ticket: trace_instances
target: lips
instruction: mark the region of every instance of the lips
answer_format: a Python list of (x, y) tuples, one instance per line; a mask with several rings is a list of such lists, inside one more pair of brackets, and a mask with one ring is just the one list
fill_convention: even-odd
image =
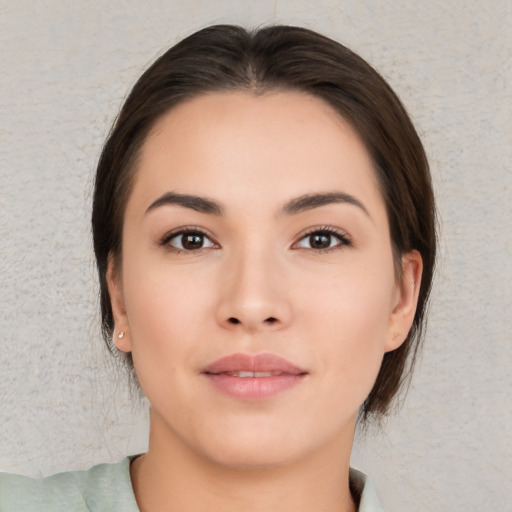
[(255, 355), (241, 354), (234, 354), (217, 360), (206, 367), (202, 373), (213, 386), (217, 390), (229, 396), (242, 400), (255, 401), (268, 399), (299, 384), (307, 374), (307, 372), (285, 359), (273, 354), (264, 353)]

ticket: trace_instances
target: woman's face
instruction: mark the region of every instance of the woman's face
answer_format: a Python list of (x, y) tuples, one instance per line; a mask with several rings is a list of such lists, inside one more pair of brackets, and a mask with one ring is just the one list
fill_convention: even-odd
[(152, 406), (152, 435), (212, 461), (237, 468), (287, 463), (323, 450), (329, 452), (350, 447), (357, 410), (373, 387), (384, 353), (397, 347), (405, 338), (413, 319), (421, 261), (415, 252), (403, 258), (404, 277), (396, 282), (386, 209), (368, 153), (353, 129), (321, 100), (296, 92), (278, 92), (257, 96), (247, 93), (217, 93), (200, 96), (175, 108), (158, 122), (143, 147), (134, 184), (126, 206), (123, 232), (122, 267), (108, 273), (117, 332), (126, 331), (125, 337), (115, 341), (121, 350), (131, 351), (139, 381)]

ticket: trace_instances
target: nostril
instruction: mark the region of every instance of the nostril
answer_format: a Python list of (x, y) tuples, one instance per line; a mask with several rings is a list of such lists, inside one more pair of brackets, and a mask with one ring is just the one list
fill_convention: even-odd
[[(229, 323), (236, 325), (241, 323), (240, 320), (234, 317), (230, 317), (228, 320)], [(273, 324), (273, 323), (277, 322), (277, 319), (274, 317), (267, 317), (269, 318), (265, 319), (265, 323)]]

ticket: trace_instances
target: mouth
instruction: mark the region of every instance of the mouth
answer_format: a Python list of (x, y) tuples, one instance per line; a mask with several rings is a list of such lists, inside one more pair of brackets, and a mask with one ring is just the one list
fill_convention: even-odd
[(245, 354), (234, 354), (220, 359), (207, 366), (202, 373), (215, 390), (236, 399), (248, 401), (262, 401), (275, 396), (299, 384), (309, 372), (304, 370), (285, 359), (273, 354), (266, 353), (253, 355)]
[(252, 378), (271, 377), (280, 375), (284, 375), (282, 372), (274, 371), (263, 372), (243, 371), (238, 371), (236, 372), (223, 372), (226, 374), (234, 377), (245, 378)]

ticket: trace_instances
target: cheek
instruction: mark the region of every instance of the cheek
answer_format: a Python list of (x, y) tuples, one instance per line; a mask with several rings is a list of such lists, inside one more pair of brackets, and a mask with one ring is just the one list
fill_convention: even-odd
[(384, 335), (391, 313), (395, 286), (392, 262), (388, 264), (374, 265), (346, 265), (327, 269), (324, 275), (315, 275), (313, 280), (305, 283), (303, 294), (304, 302), (302, 309), (304, 316), (308, 316), (313, 322), (315, 317), (318, 319), (318, 326), (326, 329), (343, 338), (358, 340), (362, 343), (375, 341)]
[(193, 393), (194, 388), (190, 386), (191, 371), (197, 369), (198, 340), (204, 340), (205, 327), (204, 312), (208, 307), (209, 300), (205, 293), (209, 288), (191, 286), (183, 276), (183, 272), (176, 272), (171, 275), (165, 270), (157, 272), (139, 273), (132, 282), (128, 281), (125, 292), (127, 299), (127, 310), (134, 366), (141, 387), (153, 407), (160, 411), (167, 411), (172, 417), (182, 414), (196, 398)]
[(394, 287), (394, 276), (392, 271), (380, 272), (371, 271), (363, 267), (359, 269), (353, 267), (350, 271), (339, 271), (337, 275), (331, 274), (322, 287), (308, 286), (310, 292), (304, 294), (302, 321), (304, 330), (311, 333), (314, 338), (312, 348), (322, 358), (319, 362), (321, 371), (329, 372), (331, 386), (334, 380), (341, 397), (347, 398), (351, 395), (362, 402), (370, 391), (380, 368), (385, 349)]
[(205, 312), (211, 311), (211, 287), (202, 279), (191, 281), (187, 272), (179, 268), (172, 268), (168, 265), (140, 265), (132, 264), (124, 280), (124, 292), (132, 345), (132, 350), (135, 364), (153, 365), (155, 369), (161, 366), (162, 361), (166, 361), (166, 368), (170, 365), (178, 371), (183, 362), (188, 360), (193, 356), (194, 344), (191, 340), (200, 339), (199, 333), (205, 329)]

